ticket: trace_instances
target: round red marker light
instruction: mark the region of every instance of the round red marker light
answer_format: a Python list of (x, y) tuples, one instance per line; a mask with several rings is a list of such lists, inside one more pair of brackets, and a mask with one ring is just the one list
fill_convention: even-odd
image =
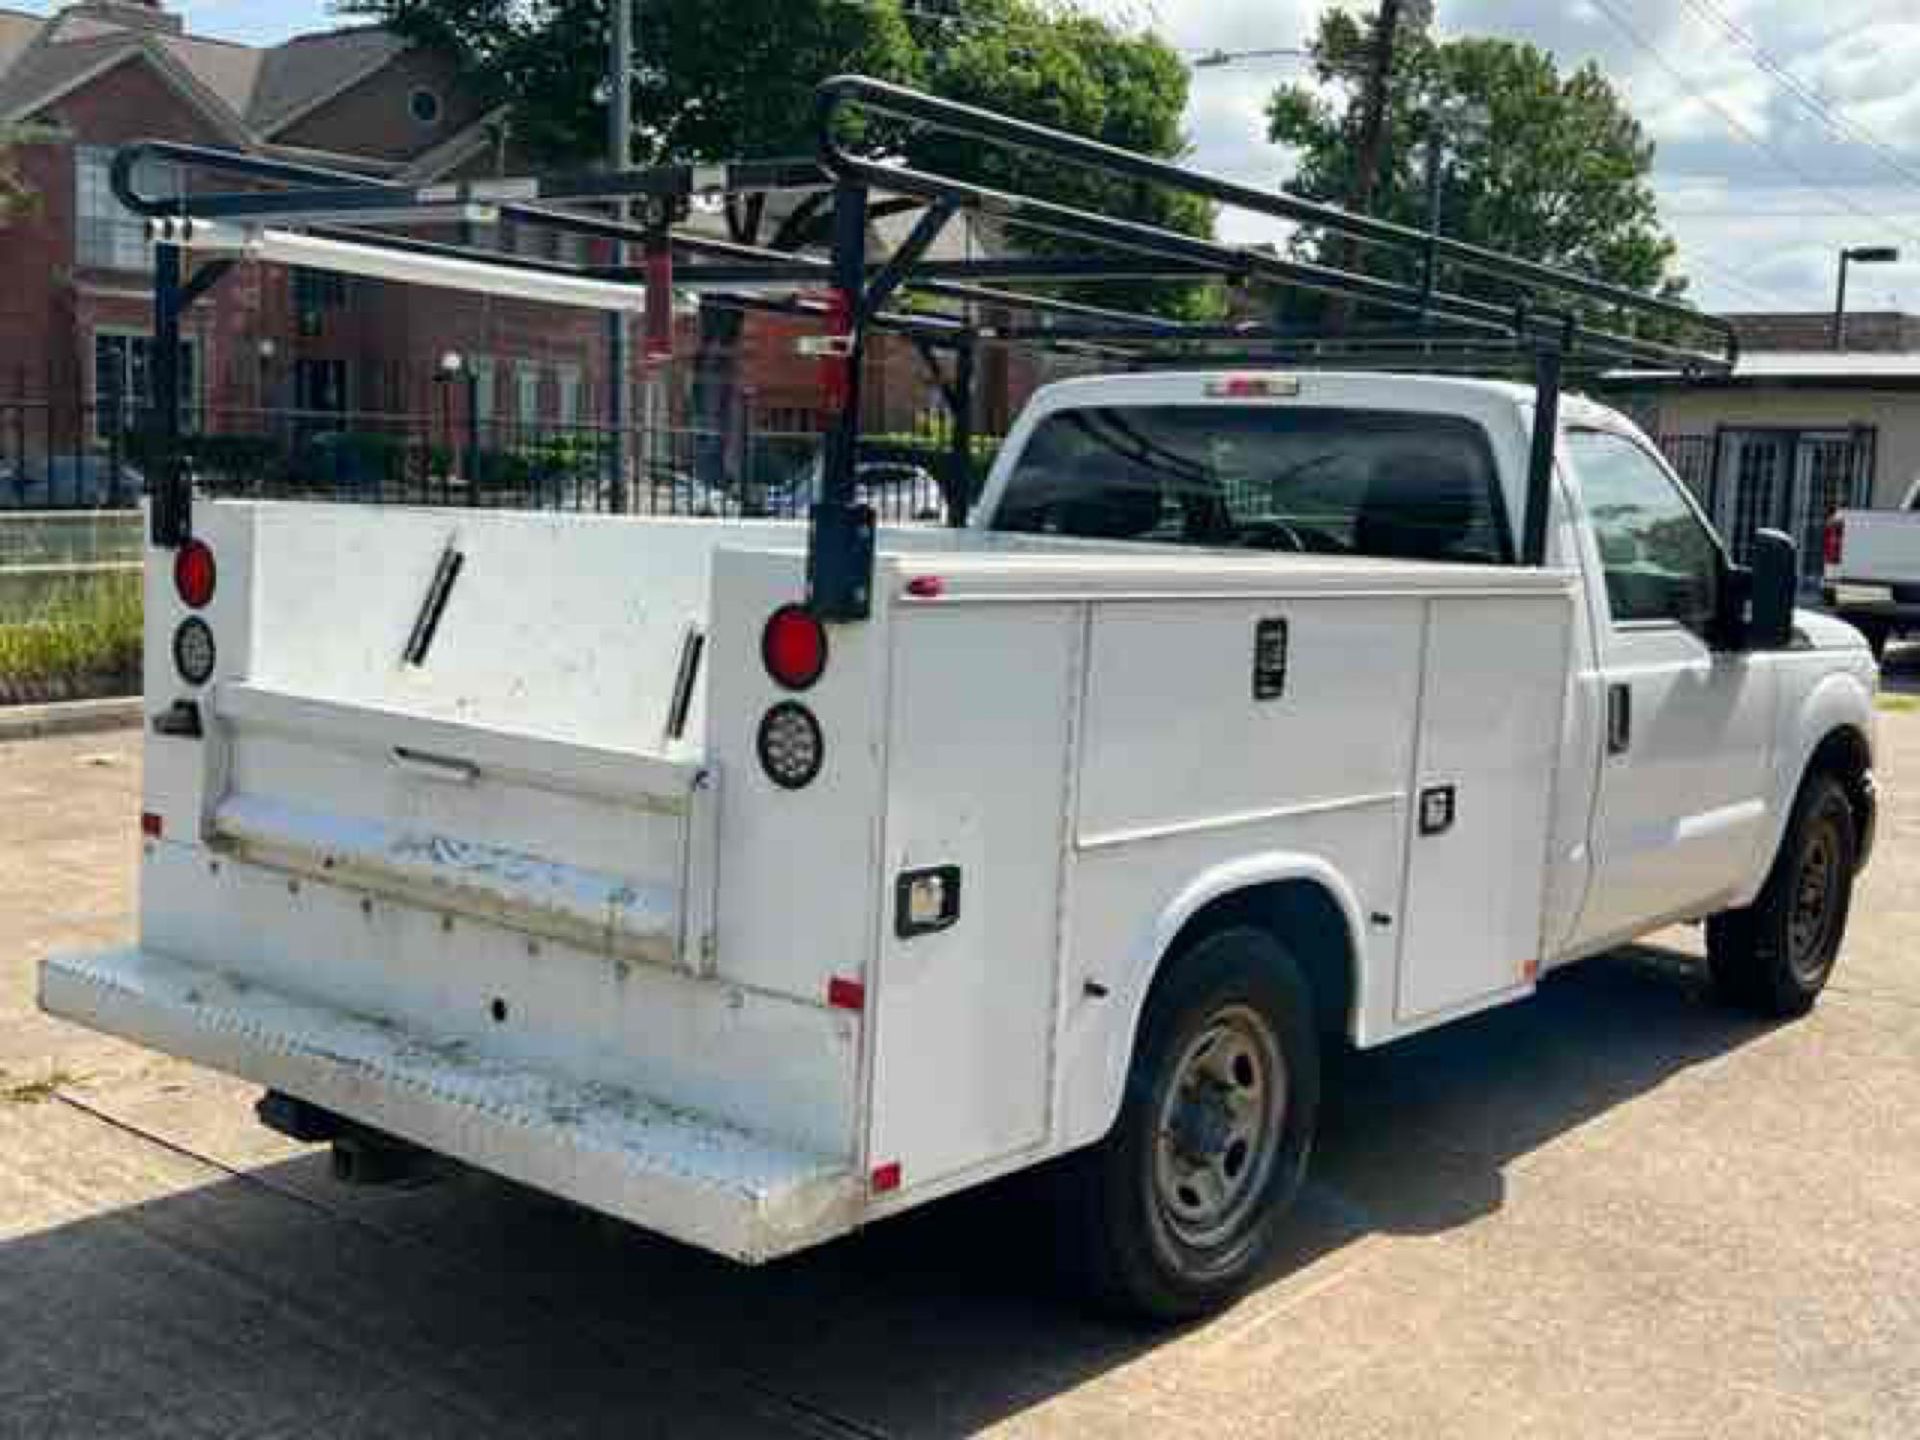
[(213, 598), (217, 582), (217, 569), (213, 553), (202, 540), (189, 540), (176, 551), (173, 568), (176, 591), (183, 603), (194, 609), (204, 608)]
[(827, 664), (828, 646), (826, 631), (820, 621), (802, 605), (788, 605), (778, 610), (767, 620), (762, 639), (762, 658), (769, 675), (784, 688), (797, 691), (807, 690), (819, 679)]

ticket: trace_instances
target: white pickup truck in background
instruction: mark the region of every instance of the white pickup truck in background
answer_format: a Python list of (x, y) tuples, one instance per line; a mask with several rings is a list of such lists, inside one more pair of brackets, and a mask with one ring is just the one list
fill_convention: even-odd
[(1853, 629), (1788, 605), (1792, 557), (1743, 573), (1647, 439), (1614, 411), (1569, 397), (1561, 410), (1544, 568), (1516, 565), (1534, 413), (1530, 387), (1457, 379), (1264, 371), (1091, 378), (1043, 390), (1012, 430), (969, 528), (882, 530), (867, 620), (827, 626), (803, 607), (806, 531), (789, 524), (201, 500), (187, 544), (150, 551), (141, 939), (133, 949), (49, 959), (40, 986), (47, 1010), (260, 1083), (270, 1124), (339, 1146), (347, 1169), (404, 1144), (448, 1155), (745, 1262), (768, 1261), (1005, 1173), (1052, 1161), (1075, 1255), (1099, 1295), (1155, 1317), (1218, 1306), (1256, 1275), (1309, 1163), (1327, 1045), (1376, 1046), (1532, 993), (1544, 973), (1680, 920), (1706, 920), (1713, 984), (1726, 999), (1772, 1017), (1805, 1012), (1831, 975), (1874, 826), (1873, 662)]
[(1833, 611), (1862, 631), (1877, 658), (1890, 639), (1920, 631), (1920, 483), (1918, 479), (1896, 510), (1847, 509), (1830, 519), (1825, 534), (1824, 598)]

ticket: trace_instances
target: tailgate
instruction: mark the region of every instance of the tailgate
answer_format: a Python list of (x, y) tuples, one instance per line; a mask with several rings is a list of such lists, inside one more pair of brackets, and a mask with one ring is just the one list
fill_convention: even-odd
[(220, 686), (213, 700), (226, 777), (205, 818), (209, 843), (250, 860), (623, 957), (703, 972), (711, 951), (702, 942), (709, 926), (710, 858), (714, 814), (709, 774), (695, 761), (650, 757), (242, 683)]
[(1842, 512), (1843, 551), (1834, 578), (1920, 587), (1920, 513), (1895, 511), (1853, 511)]
[[(210, 616), (222, 663), (203, 697), (206, 741), (182, 754), (198, 777), (165, 831), (267, 866), (626, 959), (704, 972), (708, 951), (714, 799), (702, 745), (697, 679), (687, 663), (709, 603), (711, 532), (568, 515), (395, 511), (369, 507), (259, 504), (202, 507), (223, 576)], [(148, 678), (150, 695), (171, 676), (163, 641)], [(171, 750), (150, 757), (162, 790), (177, 771)]]

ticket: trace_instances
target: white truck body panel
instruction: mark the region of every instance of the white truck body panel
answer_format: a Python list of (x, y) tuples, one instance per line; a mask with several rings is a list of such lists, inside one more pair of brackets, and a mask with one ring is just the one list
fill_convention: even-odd
[[(1757, 889), (1811, 748), (1836, 726), (1871, 730), (1871, 661), (1842, 628), (1808, 623), (1808, 647), (1776, 656), (1714, 656), (1694, 636), (1610, 625), (1571, 465), (1564, 456), (1546, 570), (1323, 555), (1207, 551), (989, 531), (1013, 458), (1042, 416), (1082, 403), (1202, 403), (1202, 376), (1075, 381), (1042, 394), (1008, 441), (975, 531), (882, 531), (871, 620), (832, 628), (824, 676), (797, 696), (774, 682), (760, 654), (762, 624), (803, 592), (804, 529), (783, 524), (203, 501), (195, 525), (220, 558), (220, 589), (204, 613), (220, 642), (201, 738), (149, 737), (140, 946), (131, 952), (48, 961), (41, 1000), (51, 1011), (225, 1069), (357, 1121), (745, 1261), (763, 1260), (1100, 1137), (1118, 1110), (1141, 1007), (1182, 927), (1259, 886), (1314, 897), (1341, 934), (1348, 1034), (1371, 1046), (1528, 993), (1542, 970), (1680, 915), (1699, 915)], [(1305, 402), (1465, 416), (1483, 428), (1516, 527), (1530, 418), (1522, 390), (1474, 382), (1311, 376)], [(762, 716), (798, 699), (825, 739), (819, 776), (797, 791), (774, 785), (757, 753)], [(160, 551), (149, 564), (147, 697), (155, 714), (184, 693), (168, 643), (184, 613)], [(937, 866), (959, 875), (957, 913), (929, 934), (901, 924), (905, 879)], [(465, 561), (425, 661), (402, 660), (436, 569), (451, 549)], [(1634, 686), (1641, 741), (1624, 757), (1603, 754), (1605, 691)], [(681, 734), (668, 733), (690, 633), (707, 642)], [(1611, 412), (1570, 399), (1568, 421), (1638, 434)]]

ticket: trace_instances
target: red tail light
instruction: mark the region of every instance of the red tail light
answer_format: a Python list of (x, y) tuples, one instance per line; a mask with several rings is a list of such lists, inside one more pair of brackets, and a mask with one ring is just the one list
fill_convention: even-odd
[(828, 646), (826, 631), (820, 620), (802, 605), (788, 605), (774, 612), (765, 625), (762, 638), (762, 658), (769, 675), (780, 685), (790, 690), (801, 691), (808, 689), (819, 679), (827, 664)]
[(204, 608), (213, 598), (217, 583), (217, 569), (213, 553), (203, 541), (195, 539), (186, 542), (175, 553), (173, 570), (175, 587), (180, 600), (192, 609)]
[(1824, 533), (1824, 562), (1827, 567), (1837, 567), (1842, 562), (1844, 545), (1844, 523), (1842, 518), (1837, 515), (1828, 520)]

